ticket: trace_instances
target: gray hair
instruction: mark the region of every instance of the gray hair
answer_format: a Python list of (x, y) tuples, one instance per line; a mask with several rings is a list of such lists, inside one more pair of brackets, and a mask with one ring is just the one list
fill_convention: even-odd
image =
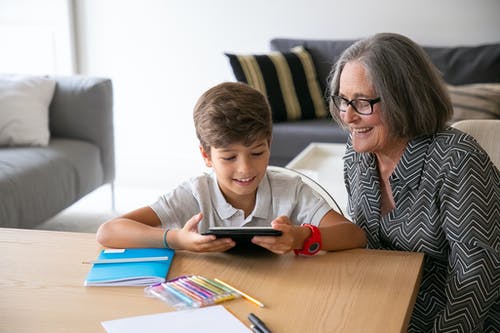
[[(452, 105), (446, 88), (439, 72), (422, 48), (407, 37), (392, 33), (381, 33), (357, 42), (344, 51), (330, 73), (329, 93), (337, 95), (339, 91), (340, 77), (346, 63), (353, 61), (358, 61), (364, 66), (378, 97), (381, 97), (382, 113), (382, 119), (388, 127), (391, 135), (395, 137), (411, 138), (422, 135), (432, 134), (444, 129), (453, 112)], [(330, 112), (333, 118), (341, 123), (339, 112), (330, 100)]]

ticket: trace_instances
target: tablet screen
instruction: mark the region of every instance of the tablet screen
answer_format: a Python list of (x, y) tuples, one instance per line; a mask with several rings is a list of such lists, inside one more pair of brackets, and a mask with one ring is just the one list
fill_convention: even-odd
[(201, 234), (206, 235), (214, 235), (218, 238), (230, 238), (237, 243), (234, 247), (227, 251), (227, 253), (249, 255), (259, 255), (273, 253), (251, 242), (252, 237), (257, 236), (281, 236), (282, 232), (269, 227), (214, 227)]
[(232, 238), (236, 241), (239, 239), (245, 239), (250, 240), (254, 236), (281, 236), (282, 232), (271, 227), (212, 227), (207, 231), (201, 234), (206, 235), (214, 235), (219, 238)]

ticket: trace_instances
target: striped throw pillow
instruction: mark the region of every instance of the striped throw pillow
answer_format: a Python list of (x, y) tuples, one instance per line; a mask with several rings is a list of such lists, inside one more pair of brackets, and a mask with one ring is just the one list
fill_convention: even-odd
[(328, 114), (324, 97), (319, 84), (314, 63), (310, 54), (304, 47), (298, 46), (287, 52), (273, 52), (259, 55), (243, 54), (226, 54), (229, 59), (232, 69), (237, 80), (248, 84), (267, 96), (273, 115), (273, 122), (277, 122), (321, 118), (325, 118)]
[(500, 83), (481, 83), (479, 84), (472, 84), (456, 86), (448, 85), (448, 89), (453, 106), (454, 112), (451, 122), (467, 119), (500, 119)]

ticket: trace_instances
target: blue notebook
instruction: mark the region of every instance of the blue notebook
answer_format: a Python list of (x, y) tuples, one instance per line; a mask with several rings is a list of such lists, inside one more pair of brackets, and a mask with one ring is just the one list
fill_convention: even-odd
[(161, 248), (137, 248), (133, 249), (106, 249), (102, 250), (96, 261), (106, 260), (112, 263), (93, 263), (84, 283), (85, 286), (145, 286), (165, 281), (175, 252), (171, 249)]

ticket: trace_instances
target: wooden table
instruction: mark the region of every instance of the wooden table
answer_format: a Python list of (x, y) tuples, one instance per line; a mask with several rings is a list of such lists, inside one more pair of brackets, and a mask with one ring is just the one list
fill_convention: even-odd
[[(168, 278), (186, 274), (198, 274), (212, 278), (217, 277), (237, 287), (265, 303), (266, 308), (260, 308), (245, 299), (232, 300), (224, 303), (239, 319), (248, 325), (247, 314), (253, 312), (263, 319), (273, 332), (283, 333), (304, 332), (404, 332), (413, 307), (420, 278), (424, 255), (416, 253), (359, 249), (318, 255), (313, 257), (297, 257), (291, 254), (281, 256), (270, 253), (256, 256), (245, 256), (230, 254), (196, 254), (180, 251), (176, 253)], [(159, 300), (146, 297), (142, 287), (84, 287), (83, 282), (90, 267), (80, 262), (95, 258), (100, 250), (93, 234), (5, 229), (0, 229), (0, 332), (105, 332), (99, 322), (125, 317), (171, 311), (175, 310)]]

